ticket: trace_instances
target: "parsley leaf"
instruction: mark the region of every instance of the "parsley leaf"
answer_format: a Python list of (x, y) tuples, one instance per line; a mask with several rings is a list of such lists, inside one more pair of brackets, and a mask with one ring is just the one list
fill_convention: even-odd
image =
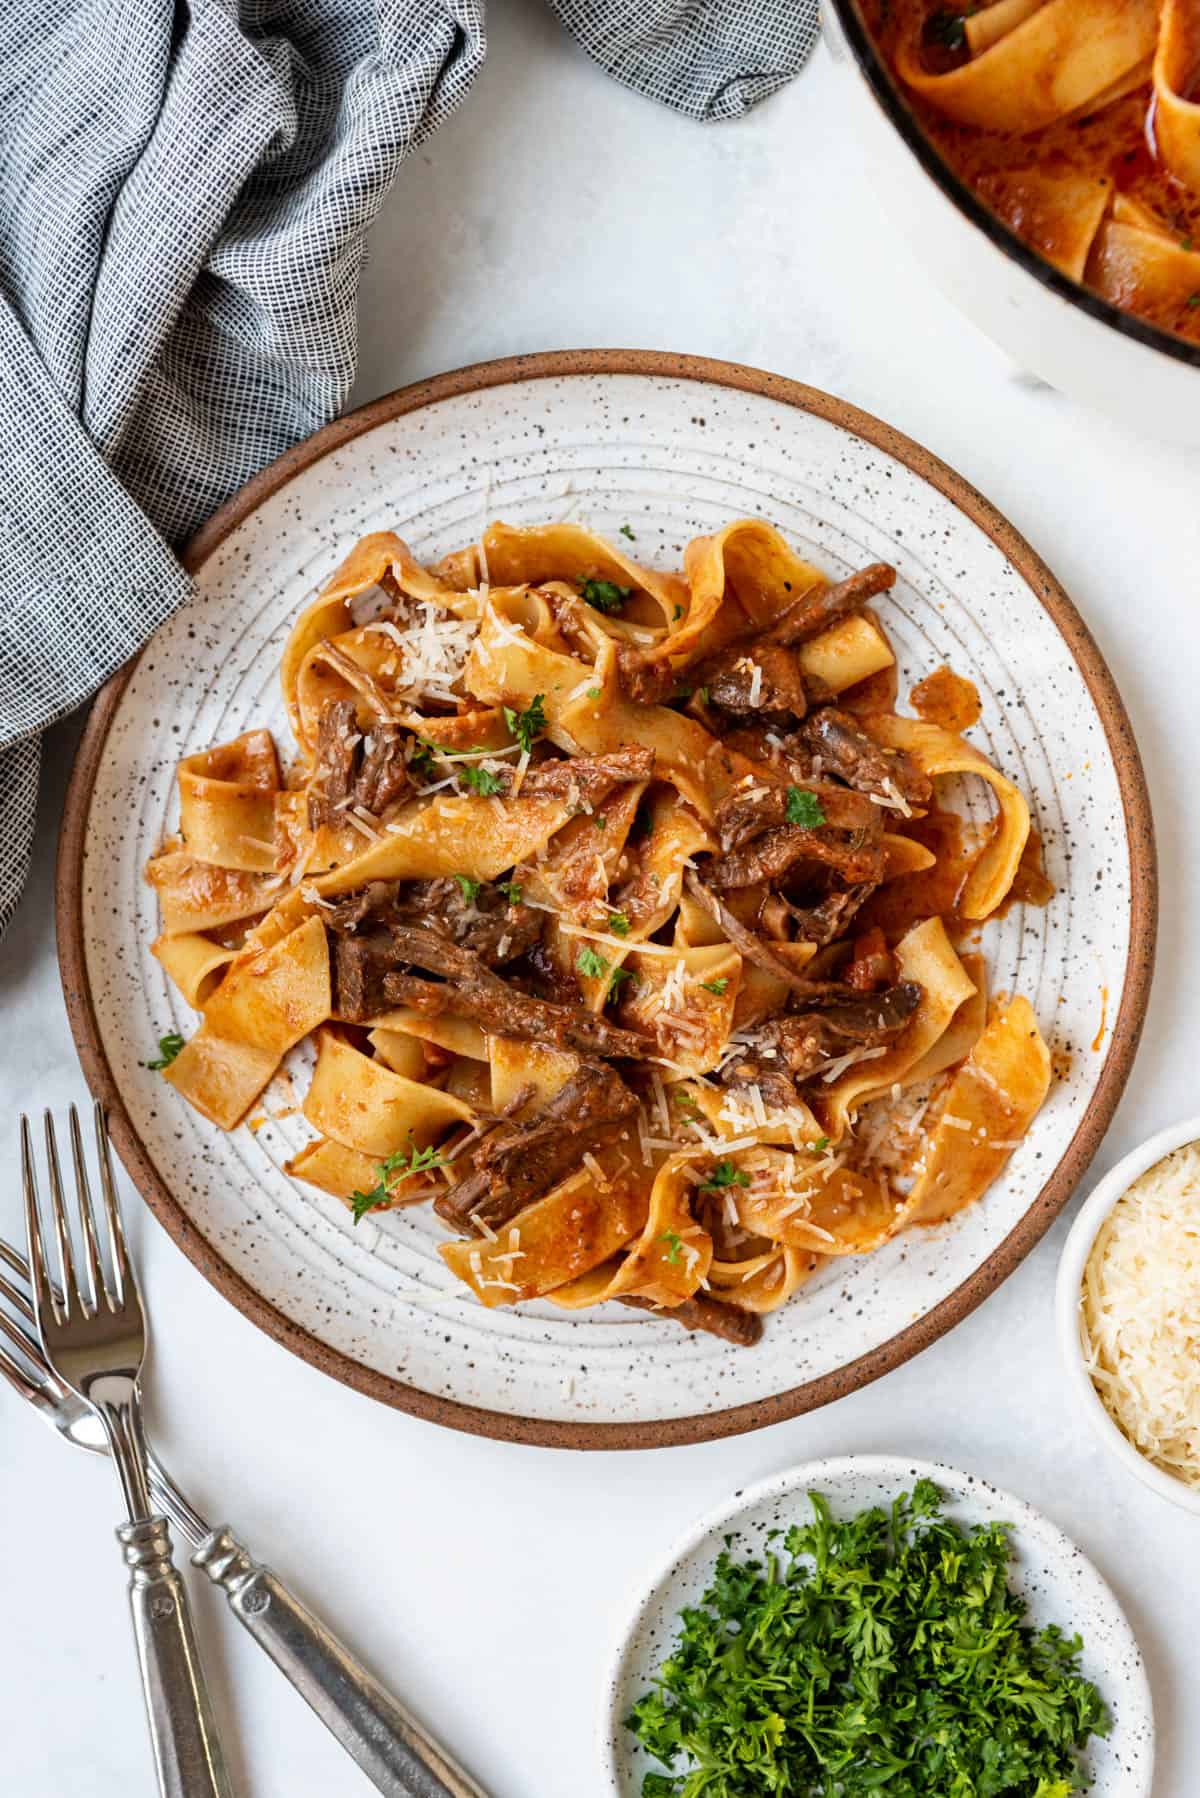
[(1189, 295), (1186, 302), (1189, 309), (1194, 309), (1200, 307), (1200, 291), (1196, 291)]
[(472, 878), (457, 872), (453, 877), (459, 885), (464, 898), (468, 901), (474, 901), (478, 896), (483, 884), (480, 880)]
[(679, 620), (683, 615), (684, 608), (681, 603), (676, 603), (674, 607), (673, 616), (673, 621)]
[(500, 884), (498, 889), (504, 897), (507, 903), (514, 906), (521, 903), (523, 890), (521, 884), (515, 881)]
[(626, 937), (631, 927), (629, 916), (623, 911), (611, 911), (608, 916), (608, 927), (610, 932), (620, 937)]
[(588, 978), (599, 978), (609, 970), (609, 962), (595, 950), (589, 947), (585, 947), (580, 950), (576, 964), (577, 972)]
[(459, 777), (464, 784), (482, 796), (493, 796), (505, 790), (506, 783), (504, 776), (481, 766), (469, 766), (461, 769)]
[(815, 794), (807, 790), (790, 784), (787, 790), (785, 816), (788, 823), (798, 825), (806, 829), (814, 829), (826, 822), (826, 817), (819, 800)]
[(529, 752), (534, 741), (545, 728), (547, 723), (543, 706), (544, 695), (536, 694), (527, 709), (519, 712), (507, 706), (503, 707), (503, 714), (506, 726), (523, 751)]
[(624, 536), (631, 541), (636, 541), (636, 535), (627, 522), (620, 527), (620, 534)]
[(439, 747), (423, 739), (416, 739), (416, 746), (411, 752), (408, 758), (408, 768), (422, 778), (428, 778), (433, 772), (434, 756), (439, 753)]
[(586, 696), (591, 699), (595, 700), (601, 698), (601, 688), (597, 687), (590, 687), (586, 689)]
[(809, 1493), (813, 1518), (782, 1531), (782, 1547), (757, 1560), (735, 1560), (729, 1535), (701, 1600), (681, 1613), (675, 1640), (650, 1689), (634, 1704), (626, 1725), (666, 1771), (645, 1774), (641, 1798), (835, 1798), (1069, 1798), (1087, 1785), (1078, 1752), (1110, 1726), (1102, 1695), (1079, 1671), (1081, 1640), (1052, 1625), (1035, 1632), (1024, 1620), (1025, 1602), (1008, 1588), (1007, 1571), (1013, 1551), (1007, 1526), (995, 1522), (965, 1528), (943, 1515), (941, 1494), (928, 1480), (893, 1501), (838, 1520), (820, 1492)]
[(625, 602), (632, 596), (633, 588), (620, 586), (610, 581), (593, 579), (580, 582), (580, 593), (586, 603), (607, 614), (620, 613)]
[(721, 977), (710, 981), (701, 983), (702, 989), (718, 996), (723, 995), (729, 983), (728, 977)]
[(610, 977), (607, 990), (608, 997), (612, 998), (616, 995), (622, 982), (628, 981), (636, 983), (637, 975), (631, 970), (623, 968), (614, 968)]
[(821, 1136), (811, 1142), (807, 1145), (808, 1149), (814, 1154), (823, 1154), (829, 1147), (831, 1139), (827, 1136)]
[(672, 1229), (668, 1229), (660, 1235), (659, 1240), (665, 1242), (668, 1246), (667, 1261), (672, 1264), (677, 1264), (681, 1258), (683, 1247), (682, 1238), (678, 1232)]
[(432, 1147), (418, 1149), (414, 1143), (406, 1150), (397, 1150), (387, 1156), (379, 1165), (379, 1181), (369, 1192), (354, 1191), (350, 1198), (354, 1224), (358, 1224), (367, 1212), (390, 1203), (396, 1185), (413, 1173), (425, 1172), (444, 1165), (445, 1158)]
[(158, 1038), (159, 1056), (140, 1064), (152, 1071), (160, 1071), (171, 1065), (185, 1046), (185, 1039), (177, 1032), (170, 1032)]
[(602, 831), (606, 828), (607, 820), (606, 815), (602, 813), (594, 813), (592, 816), (592, 823), (595, 828)]
[(715, 1164), (707, 1177), (698, 1187), (699, 1191), (719, 1190), (734, 1187), (747, 1187), (750, 1182), (748, 1174), (737, 1168), (730, 1159), (722, 1159)]

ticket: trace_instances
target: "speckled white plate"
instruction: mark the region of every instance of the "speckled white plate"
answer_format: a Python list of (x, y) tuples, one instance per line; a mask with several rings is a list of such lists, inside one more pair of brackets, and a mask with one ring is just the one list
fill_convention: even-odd
[[(60, 951), (69, 1008), (87, 1074), (110, 1107), (115, 1138), (129, 1171), (168, 1230), (232, 1300), (289, 1346), (360, 1389), (443, 1422), (515, 1438), (575, 1446), (644, 1446), (728, 1433), (795, 1413), (863, 1383), (935, 1338), (990, 1291), (1042, 1234), (1089, 1161), (1123, 1088), (1144, 1013), (1154, 938), (1154, 861), (1148, 801), (1126, 717), (1107, 670), (1075, 610), (1031, 549), (959, 476), (886, 426), (825, 395), (749, 370), (672, 356), (590, 351), (484, 365), (393, 395), (319, 434), (261, 475), (200, 534), (189, 554), (199, 591), (98, 700), (71, 786), (60, 863)], [(768, 1324), (763, 1343), (748, 1352), (618, 1306), (567, 1315), (546, 1304), (486, 1311), (438, 1258), (439, 1225), (425, 1208), (352, 1225), (343, 1206), (280, 1171), (307, 1131), (299, 1117), (224, 1136), (141, 1066), (159, 1034), (196, 1025), (149, 951), (157, 914), (140, 869), (173, 823), (178, 758), (265, 722), (288, 744), (277, 682), (280, 651), (295, 614), (359, 535), (391, 526), (425, 559), (467, 542), (491, 516), (521, 523), (572, 516), (611, 534), (628, 523), (640, 558), (677, 567), (687, 538), (743, 514), (764, 514), (832, 575), (884, 557), (901, 576), (883, 611), (902, 665), (902, 690), (945, 659), (979, 685), (985, 709), (975, 737), (1031, 798), (1059, 895), (1047, 910), (1017, 909), (987, 933), (993, 985), (1026, 993), (1052, 1043), (1061, 1075), (1033, 1129), (986, 1201), (937, 1231), (910, 1231), (870, 1257), (833, 1262)]]
[(1093, 1780), (1090, 1798), (1150, 1798), (1154, 1759), (1154, 1724), (1150, 1689), (1139, 1647), (1118, 1601), (1095, 1567), (1062, 1531), (1026, 1503), (980, 1479), (941, 1463), (912, 1461), (893, 1455), (841, 1457), (811, 1462), (753, 1485), (691, 1528), (639, 1592), (634, 1611), (621, 1633), (603, 1692), (598, 1744), (604, 1789), (614, 1798), (640, 1798), (642, 1773), (663, 1768), (643, 1751), (624, 1724), (632, 1705), (646, 1690), (676, 1636), (680, 1608), (696, 1604), (709, 1583), (726, 1537), (737, 1559), (763, 1558), (767, 1532), (812, 1519), (806, 1494), (813, 1489), (825, 1495), (836, 1518), (846, 1518), (874, 1504), (886, 1507), (920, 1478), (930, 1478), (944, 1494), (946, 1515), (964, 1527), (991, 1522), (1012, 1523), (1014, 1551), (1009, 1584), (1027, 1603), (1027, 1621), (1037, 1629), (1053, 1623), (1083, 1637), (1082, 1673), (1099, 1687), (1112, 1715), (1111, 1733), (1090, 1743), (1085, 1761)]

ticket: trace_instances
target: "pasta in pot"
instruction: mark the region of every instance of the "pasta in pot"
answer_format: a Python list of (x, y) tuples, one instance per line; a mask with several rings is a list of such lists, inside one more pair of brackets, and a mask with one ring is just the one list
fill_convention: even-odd
[[(427, 569), (389, 532), (363, 540), (295, 624), (280, 670), (300, 761), (286, 774), (269, 733), (256, 729), (180, 763), (180, 831), (148, 865), (164, 925), (153, 952), (203, 1020), (164, 1075), (212, 1123), (236, 1128), (303, 1038), (317, 1055), (301, 1113), (313, 1136), (289, 1164), (294, 1176), (347, 1202), (354, 1217), (427, 1202), (456, 1235), (442, 1250), (447, 1266), (489, 1308), (546, 1296), (567, 1310), (618, 1299), (743, 1343), (830, 1258), (870, 1253), (908, 1225), (941, 1221), (981, 1197), (1029, 1126), (1050, 1084), (1049, 1057), (1025, 1000), (988, 1004), (983, 957), (957, 944), (1010, 898), (1035, 844), (1025, 798), (976, 748), (932, 713), (922, 694), (951, 693), (964, 717), (978, 716), (973, 689), (947, 672), (915, 693), (921, 718), (881, 709), (879, 677), (894, 675), (894, 656), (873, 608), (896, 576), (882, 563), (832, 583), (761, 520), (743, 519), (686, 546), (682, 573), (655, 572), (580, 526), (490, 527), (481, 541)], [(938, 781), (978, 776), (995, 798), (990, 824), (974, 831), (938, 805)]]
[(995, 0), (980, 8), (947, 7), (941, 0), (864, 0), (868, 21), (930, 136), (953, 168), (1012, 229), (1055, 267), (1116, 305), (1185, 338), (1200, 342), (1200, 7), (1195, 0), (1042, 0)]

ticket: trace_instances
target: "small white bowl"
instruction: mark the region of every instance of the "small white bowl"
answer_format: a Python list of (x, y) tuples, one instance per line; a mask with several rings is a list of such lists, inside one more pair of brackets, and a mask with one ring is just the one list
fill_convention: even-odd
[(1122, 1432), (1106, 1408), (1085, 1365), (1079, 1327), (1079, 1303), (1084, 1271), (1096, 1238), (1114, 1206), (1140, 1176), (1173, 1151), (1200, 1140), (1200, 1117), (1193, 1117), (1160, 1131), (1118, 1163), (1090, 1194), (1074, 1222), (1062, 1252), (1056, 1285), (1056, 1320), (1060, 1349), (1070, 1386), (1087, 1417), (1108, 1447), (1138, 1479), (1165, 1499), (1200, 1516), (1200, 1490), (1153, 1465)]

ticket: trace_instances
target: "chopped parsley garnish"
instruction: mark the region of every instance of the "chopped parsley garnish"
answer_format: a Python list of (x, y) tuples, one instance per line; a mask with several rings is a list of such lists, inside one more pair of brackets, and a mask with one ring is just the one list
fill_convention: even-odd
[(627, 522), (619, 528), (621, 534), (631, 541), (636, 541), (636, 535)]
[(602, 831), (606, 829), (607, 819), (605, 814), (601, 813), (594, 813), (592, 816), (592, 823), (595, 828)]
[(623, 911), (611, 911), (608, 916), (608, 925), (610, 932), (620, 937), (627, 937), (631, 926), (629, 916)]
[(411, 1143), (409, 1149), (394, 1151), (379, 1164), (379, 1181), (369, 1192), (353, 1191), (350, 1199), (354, 1224), (358, 1224), (366, 1213), (390, 1202), (395, 1185), (413, 1173), (429, 1171), (444, 1165), (445, 1158), (432, 1147), (420, 1149)]
[(1189, 234), (1181, 239), (1179, 247), (1183, 250), (1189, 252), (1193, 249), (1193, 239)]
[(521, 884), (517, 882), (500, 883), (498, 889), (509, 905), (517, 905), (521, 903), (523, 890)]
[(580, 593), (586, 603), (607, 614), (620, 613), (626, 601), (632, 596), (633, 588), (620, 586), (613, 582), (605, 580), (593, 579), (580, 582)]
[(706, 1179), (701, 1182), (698, 1191), (729, 1189), (733, 1187), (747, 1187), (750, 1183), (749, 1175), (735, 1166), (730, 1159), (722, 1159), (715, 1164)]
[(585, 947), (580, 950), (576, 964), (577, 971), (586, 978), (599, 979), (609, 970), (609, 962), (591, 947)]
[(591, 699), (595, 700), (601, 698), (601, 689), (598, 687), (590, 687), (586, 689), (586, 696)]
[(701, 983), (703, 990), (718, 996), (723, 995), (729, 983), (728, 977), (720, 977), (710, 981)]
[(683, 1243), (681, 1235), (675, 1230), (669, 1229), (661, 1234), (659, 1240), (667, 1244), (668, 1248), (666, 1259), (670, 1264), (677, 1264), (681, 1258), (683, 1249)]
[(170, 1032), (158, 1038), (159, 1056), (147, 1061), (141, 1064), (150, 1071), (160, 1071), (170, 1066), (185, 1046), (185, 1039), (177, 1032)]
[(707, 705), (710, 699), (710, 692), (708, 686), (700, 686), (696, 691), (696, 696), (702, 704)]
[(814, 1154), (822, 1154), (829, 1148), (831, 1139), (827, 1136), (821, 1136), (811, 1142), (807, 1145), (808, 1149)]
[(527, 709), (519, 712), (507, 706), (503, 707), (503, 714), (506, 726), (523, 751), (528, 752), (536, 739), (545, 728), (547, 723), (543, 706), (544, 695), (536, 694)]
[(412, 751), (408, 759), (408, 767), (422, 778), (427, 778), (433, 771), (434, 756), (440, 753), (439, 747), (423, 739), (417, 739), (417, 745)]
[(502, 775), (481, 766), (468, 766), (459, 771), (462, 782), (482, 796), (493, 796), (505, 790), (505, 779)]
[(817, 795), (805, 789), (792, 785), (787, 788), (785, 816), (788, 823), (798, 825), (806, 829), (814, 829), (826, 822), (826, 817)]
[(762, 1561), (734, 1559), (727, 1542), (701, 1600), (681, 1613), (676, 1638), (649, 1691), (634, 1704), (626, 1726), (667, 1771), (643, 1776), (642, 1798), (835, 1798), (1003, 1798), (1069, 1798), (1087, 1785), (1079, 1754), (1091, 1736), (1107, 1734), (1110, 1720), (1099, 1690), (1079, 1672), (1081, 1640), (1053, 1624), (1037, 1631), (1024, 1621), (1025, 1601), (1008, 1588), (1007, 1573), (1013, 1550), (1007, 1524), (982, 1522), (967, 1529), (943, 1515), (941, 1493), (922, 1479), (892, 1503), (837, 1521), (821, 1493), (809, 1492), (814, 1521), (791, 1526)]
[(1194, 309), (1200, 307), (1200, 291), (1196, 291), (1189, 295), (1186, 303), (1189, 309)]
[(614, 968), (609, 980), (607, 991), (610, 998), (616, 995), (622, 982), (631, 982), (636, 983), (637, 977), (633, 971), (623, 968)]
[(694, 688), (685, 684), (680, 684), (671, 695), (672, 701), (680, 701), (690, 699)]
[(478, 896), (483, 884), (480, 880), (472, 878), (457, 872), (453, 877), (459, 885), (464, 898), (468, 901), (474, 901)]
[(673, 621), (679, 620), (683, 615), (684, 608), (681, 603), (676, 603), (674, 607), (673, 616)]
[(687, 1094), (677, 1093), (673, 1095), (675, 1106), (684, 1118), (693, 1119), (700, 1119), (701, 1113), (695, 1102)]

